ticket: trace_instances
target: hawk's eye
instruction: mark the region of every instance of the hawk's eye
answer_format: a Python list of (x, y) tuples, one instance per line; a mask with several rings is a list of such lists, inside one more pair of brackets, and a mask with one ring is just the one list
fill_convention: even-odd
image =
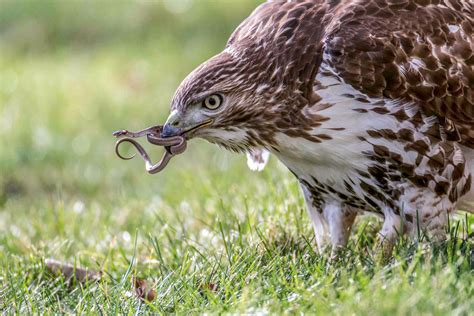
[(209, 109), (214, 110), (218, 108), (222, 103), (223, 98), (222, 97), (222, 96), (218, 94), (214, 94), (205, 98), (202, 105)]

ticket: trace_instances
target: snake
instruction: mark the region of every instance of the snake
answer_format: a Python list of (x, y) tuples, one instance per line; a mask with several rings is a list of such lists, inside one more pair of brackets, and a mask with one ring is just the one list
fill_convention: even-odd
[[(136, 132), (132, 132), (127, 130), (120, 130), (113, 133), (113, 137), (119, 138), (115, 145), (115, 152), (118, 157), (124, 160), (134, 159), (135, 155), (128, 157), (122, 155), (119, 150), (121, 144), (126, 143), (133, 145), (145, 162), (145, 168), (148, 173), (153, 174), (160, 172), (166, 167), (173, 156), (183, 153), (186, 149), (187, 145), (186, 138), (183, 136), (161, 137), (161, 133), (164, 125), (156, 125)], [(165, 152), (161, 159), (158, 163), (153, 164), (147, 152), (139, 142), (134, 139), (139, 138), (146, 136), (148, 142), (154, 145), (165, 147)]]

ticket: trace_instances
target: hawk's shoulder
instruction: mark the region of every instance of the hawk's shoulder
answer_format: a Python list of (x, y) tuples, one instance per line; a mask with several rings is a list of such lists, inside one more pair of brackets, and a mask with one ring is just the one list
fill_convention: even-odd
[(462, 130), (461, 134), (464, 144), (474, 147), (474, 99), (473, 95), (474, 83), (474, 5), (471, 1), (453, 0), (366, 0), (341, 6), (335, 12), (326, 31), (325, 50), (329, 57), (328, 61), (343, 79), (359, 90), (369, 95), (404, 100), (417, 103), (430, 113), (448, 121)]

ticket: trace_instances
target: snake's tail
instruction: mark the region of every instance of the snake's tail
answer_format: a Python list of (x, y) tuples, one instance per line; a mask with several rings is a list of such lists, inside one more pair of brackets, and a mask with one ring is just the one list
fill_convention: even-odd
[(153, 174), (157, 173), (163, 170), (169, 162), (173, 154), (166, 151), (163, 157), (158, 163), (154, 165), (151, 161), (150, 157), (142, 146), (138, 142), (133, 139), (129, 138), (124, 138), (117, 141), (115, 149), (118, 156), (122, 159), (127, 160), (132, 159), (135, 155), (129, 158), (122, 156), (119, 152), (119, 147), (122, 143), (127, 142), (133, 145), (142, 157), (145, 162), (146, 169), (148, 173)]
[(165, 152), (165, 153), (162, 158), (157, 164), (153, 165), (150, 161), (146, 161), (146, 169), (148, 173), (153, 174), (157, 173), (161, 171), (166, 167), (170, 160), (171, 160), (172, 154)]
[(129, 138), (123, 138), (116, 142), (116, 146), (115, 147), (117, 155), (121, 158), (125, 160), (129, 160), (133, 158), (135, 155), (129, 158), (127, 157), (123, 157), (119, 152), (119, 147), (122, 143), (127, 142), (133, 145), (145, 161), (146, 162), (150, 162), (150, 160), (149, 156), (145, 150), (138, 142), (133, 139)]
[(134, 158), (136, 156), (134, 155), (130, 156), (132, 157), (128, 157), (122, 156), (122, 155), (119, 150), (120, 145), (124, 142), (129, 142), (133, 144), (129, 139), (125, 138), (116, 142), (115, 147), (115, 152), (118, 157), (123, 160), (130, 160)]

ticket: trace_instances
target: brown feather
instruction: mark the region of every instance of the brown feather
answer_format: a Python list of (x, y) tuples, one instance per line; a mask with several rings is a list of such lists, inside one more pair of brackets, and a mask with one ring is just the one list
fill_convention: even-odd
[(469, 1), (453, 0), (438, 1), (404, 0), (364, 0), (344, 2), (333, 15), (331, 26), (327, 29), (326, 48), (330, 55), (330, 61), (344, 80), (368, 95), (415, 102), (428, 112), (451, 121), (460, 135), (463, 144), (474, 148), (473, 132), (462, 132), (474, 129), (474, 102), (472, 90), (474, 86), (474, 42), (473, 37), (474, 3)]

